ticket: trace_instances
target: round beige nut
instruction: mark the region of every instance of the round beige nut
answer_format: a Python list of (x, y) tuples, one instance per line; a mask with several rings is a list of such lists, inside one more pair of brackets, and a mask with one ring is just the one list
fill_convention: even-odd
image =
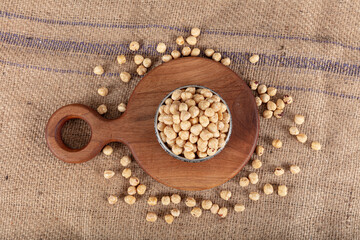
[(273, 112), (269, 110), (264, 110), (263, 112), (263, 116), (265, 119), (269, 119), (273, 116)]
[(268, 195), (272, 194), (274, 190), (272, 185), (268, 183), (266, 183), (263, 188), (264, 193), (267, 195)]
[(305, 143), (307, 140), (307, 136), (305, 134), (301, 133), (297, 135), (296, 136), (297, 140), (302, 143)]
[(162, 61), (165, 62), (170, 62), (168, 61), (172, 60), (172, 56), (167, 54), (162, 56)]
[(176, 101), (181, 99), (181, 95), (182, 91), (179, 89), (176, 90), (172, 93), (171, 98), (172, 100)]
[(219, 205), (217, 204), (213, 204), (211, 208), (210, 207), (210, 212), (213, 214), (217, 214), (219, 210)]
[(261, 101), (260, 97), (256, 96), (255, 99), (256, 104), (258, 107), (262, 105), (262, 99)]
[(282, 110), (285, 108), (285, 104), (283, 100), (281, 99), (279, 99), (276, 101), (277, 109)]
[(196, 200), (192, 197), (187, 197), (185, 200), (185, 205), (188, 207), (192, 207), (196, 206)]
[(173, 50), (171, 53), (171, 55), (173, 58), (174, 59), (180, 58), (181, 57), (181, 53), (177, 50)]
[(136, 191), (139, 195), (143, 195), (145, 192), (147, 187), (143, 184), (141, 184), (136, 187)]
[(206, 152), (203, 152), (197, 151), (197, 156), (200, 158), (204, 158), (208, 156)]
[(211, 209), (212, 205), (213, 205), (212, 201), (208, 200), (203, 200), (201, 204), (201, 205), (204, 210), (208, 210)]
[(131, 163), (131, 159), (130, 156), (123, 156), (120, 161), (120, 164), (125, 167), (129, 165)]
[(251, 80), (249, 84), (249, 85), (252, 91), (253, 89), (253, 91), (257, 90), (258, 86), (259, 86), (259, 82), (255, 80)]
[[(186, 121), (190, 119), (191, 118), (191, 114), (187, 111), (181, 111), (180, 114), (180, 120), (182, 121)], [(190, 128), (191, 127), (187, 128), (190, 129)]]
[(127, 72), (121, 72), (120, 74), (120, 78), (122, 81), (126, 83), (130, 81), (131, 77), (131, 75)]
[(260, 95), (263, 94), (265, 94), (267, 92), (267, 88), (266, 85), (262, 84), (258, 86), (257, 90)]
[(148, 212), (146, 216), (146, 221), (151, 222), (155, 222), (157, 219), (157, 217), (156, 213), (152, 212)]
[(140, 46), (140, 44), (138, 42), (134, 41), (129, 44), (129, 49), (133, 51), (135, 51), (139, 50)]
[(217, 149), (218, 147), (218, 139), (216, 138), (212, 138), (210, 139), (209, 139), (208, 143), (208, 147), (213, 149)]
[[(178, 106), (178, 110), (181, 111), (187, 111), (188, 109), (188, 105), (186, 103), (182, 103), (179, 105), (175, 105)], [(191, 116), (192, 118), (192, 115)]]
[(222, 64), (226, 66), (229, 66), (231, 63), (231, 61), (229, 57), (225, 57), (227, 58), (223, 58), (221, 61)]
[(197, 207), (194, 207), (191, 211), (191, 215), (198, 218), (199, 217), (201, 216), (202, 212), (201, 208)]
[(168, 196), (163, 196), (161, 199), (162, 206), (163, 205), (169, 205), (171, 200), (170, 201), (170, 197)]
[(173, 129), (172, 127), (168, 126), (167, 125), (164, 129), (164, 132), (167, 138), (167, 139), (172, 140), (176, 138), (177, 136), (177, 135)]
[(176, 44), (180, 45), (180, 46), (184, 44), (185, 42), (183, 37), (182, 36), (178, 36), (180, 37), (177, 37), (176, 42)]
[(259, 60), (259, 55), (252, 55), (249, 59), (249, 61), (253, 64), (257, 63)]
[(192, 36), (197, 37), (200, 35), (201, 30), (198, 28), (196, 27), (191, 29), (191, 34)]
[(186, 42), (190, 45), (194, 45), (198, 42), (197, 41), (196, 37), (192, 36), (190, 36), (186, 38)]
[(196, 106), (196, 104), (195, 100), (191, 99), (186, 100), (185, 102), (188, 106), (189, 107)]
[(265, 150), (263, 146), (259, 145), (256, 147), (256, 153), (258, 156), (262, 156), (264, 152), (264, 150)]
[(271, 97), (276, 95), (277, 91), (278, 90), (274, 87), (269, 87), (267, 90), (267, 94)]
[(191, 118), (194, 118), (198, 116), (200, 112), (199, 108), (196, 106), (191, 106), (189, 109), (189, 113), (191, 114)]
[(147, 205), (153, 206), (157, 204), (157, 198), (153, 196), (152, 196), (150, 198), (149, 196), (147, 203), (149, 204)]
[(143, 66), (147, 68), (149, 68), (151, 66), (152, 62), (153, 61), (149, 58), (145, 58), (142, 63), (143, 63)]
[(131, 195), (128, 195), (124, 197), (124, 200), (127, 204), (132, 205), (136, 202), (136, 198), (135, 197)]
[(144, 59), (145, 58), (141, 55), (138, 54), (134, 56), (134, 60), (135, 64), (139, 65), (143, 63)]
[(318, 141), (314, 141), (311, 143), (311, 148), (314, 150), (318, 150), (316, 151), (321, 150), (321, 145)]
[(156, 50), (158, 51), (156, 52), (163, 53), (166, 51), (166, 47), (165, 43), (162, 43), (162, 42), (158, 44)]
[(179, 134), (180, 139), (185, 140), (185, 141), (189, 139), (189, 135), (190, 135), (189, 131), (183, 130), (184, 131), (180, 131)]
[(199, 117), (199, 122), (201, 126), (205, 128), (206, 127), (209, 125), (210, 121), (208, 117), (204, 115), (203, 115)]
[(118, 111), (121, 112), (125, 112), (126, 110), (126, 104), (124, 103), (120, 103), (118, 106)]
[(284, 170), (282, 167), (276, 167), (274, 171), (274, 173), (276, 176), (280, 176), (284, 174), (285, 171)]
[(284, 95), (283, 98), (284, 103), (287, 104), (291, 104), (293, 102), (293, 98), (292, 97), (288, 95)]
[(299, 125), (303, 124), (305, 120), (305, 117), (303, 115), (299, 115), (297, 113), (294, 117), (294, 122)]
[(258, 169), (262, 167), (262, 162), (258, 159), (256, 159), (252, 161), (252, 166), (254, 169)]
[(295, 135), (295, 136), (299, 134), (299, 129), (296, 127), (294, 126), (289, 128), (289, 132), (291, 135)]
[(171, 198), (171, 202), (175, 204), (177, 204), (181, 202), (181, 196), (177, 194), (172, 194)]
[(297, 174), (301, 171), (299, 166), (295, 165), (291, 165), (290, 168), (290, 172), (293, 174)]
[(235, 205), (234, 208), (235, 212), (243, 212), (245, 210), (245, 206), (243, 204), (239, 204), (239, 203)]
[(181, 51), (182, 55), (185, 56), (189, 56), (191, 53), (191, 48), (189, 47), (184, 47)]
[(220, 192), (220, 197), (225, 200), (226, 200), (226, 201), (230, 199), (232, 194), (231, 193), (231, 192), (227, 190), (224, 190)]
[(279, 185), (278, 188), (278, 194), (279, 196), (283, 196), (283, 197), (287, 195), (287, 187), (284, 185)]
[(251, 184), (257, 184), (259, 180), (258, 174), (253, 172), (254, 173), (250, 173), (248, 177), (250, 181)]
[(219, 62), (221, 59), (221, 54), (218, 52), (217, 52), (212, 55), (212, 59)]
[(176, 209), (173, 209), (170, 211), (171, 215), (175, 217), (179, 217), (180, 213), (180, 210), (175, 208)]
[(173, 145), (171, 149), (172, 151), (175, 155), (180, 155), (183, 151), (183, 147), (181, 147), (175, 144), (176, 145)]
[(267, 109), (271, 111), (275, 111), (277, 107), (275, 103), (272, 101), (268, 101), (267, 104)]
[(204, 112), (204, 115), (208, 117), (211, 117), (215, 115), (215, 111), (211, 108), (207, 108)]
[(206, 130), (203, 130), (200, 134), (200, 138), (204, 140), (204, 141), (208, 141), (209, 139), (213, 137), (213, 133), (212, 133), (209, 131), (205, 129)]
[(273, 115), (277, 118), (279, 119), (282, 118), (283, 114), (283, 110), (278, 109), (274, 111)]
[(131, 186), (127, 189), (127, 193), (130, 195), (135, 195), (137, 193), (136, 188), (135, 186)]
[(93, 70), (94, 74), (99, 75), (100, 75), (104, 74), (104, 70), (102, 66), (98, 65), (100, 66), (96, 66)]
[(103, 150), (102, 150), (105, 155), (111, 155), (113, 152), (113, 148), (110, 146), (108, 145), (104, 147)]
[(108, 95), (108, 91), (109, 92), (107, 88), (106, 87), (102, 87), (97, 90), (99, 91), (97, 91), (100, 96), (104, 96)]
[(270, 99), (270, 96), (267, 94), (265, 93), (260, 95), (260, 99), (261, 99), (263, 103), (268, 103)]
[(172, 214), (168, 214), (164, 216), (165, 222), (169, 224), (172, 224), (174, 220), (174, 216), (170, 215)]
[(115, 172), (110, 170), (106, 170), (105, 172), (104, 170), (104, 178), (108, 179), (112, 178), (115, 174)]
[(106, 105), (103, 104), (101, 105), (97, 108), (97, 112), (101, 115), (106, 113), (107, 112), (107, 108)]
[(260, 198), (260, 194), (257, 192), (250, 192), (249, 197), (250, 199), (254, 201), (258, 201)]
[(218, 210), (218, 214), (221, 218), (225, 218), (227, 216), (228, 210), (226, 207), (223, 207)]
[(191, 55), (192, 56), (199, 56), (201, 51), (200, 50), (199, 48), (194, 48), (193, 50), (192, 48)]
[(190, 129), (190, 131), (193, 135), (197, 136), (200, 135), (201, 131), (202, 133), (202, 127), (203, 129), (202, 125), (198, 124), (195, 124), (197, 125), (193, 125)]
[(125, 168), (122, 172), (122, 176), (125, 178), (130, 178), (131, 176), (131, 169), (129, 168)]
[(212, 55), (213, 55), (215, 51), (212, 49), (206, 49), (205, 52), (204, 52), (207, 57), (212, 57)]
[(126, 59), (125, 55), (120, 55), (118, 56), (117, 57), (117, 61), (120, 65), (126, 63)]
[[(182, 92), (181, 97), (182, 100), (184, 101), (188, 100), (192, 98), (192, 94), (189, 92)], [(184, 104), (188, 105), (185, 103), (184, 103)]]
[[(207, 128), (210, 132), (214, 133), (218, 131), (218, 127), (217, 124), (212, 122), (213, 123), (210, 123), (207, 127)], [(224, 126), (225, 126), (223, 122), (221, 122)]]
[(194, 152), (186, 152), (185, 150), (184, 155), (185, 158), (191, 160), (196, 158), (194, 157), (196, 157)]
[(135, 186), (139, 185), (140, 181), (137, 177), (130, 177), (129, 182), (131, 186)]
[(147, 67), (146, 69), (143, 65), (139, 65), (136, 71), (137, 71), (138, 75), (142, 76), (143, 75), (147, 72)]
[(119, 199), (115, 196), (111, 195), (108, 197), (108, 200), (109, 204), (115, 204), (118, 200)]
[(272, 142), (273, 147), (277, 148), (281, 148), (282, 146), (282, 141), (278, 139), (274, 139)]
[(241, 178), (240, 179), (239, 184), (241, 187), (245, 187), (248, 186), (250, 181), (249, 180), (247, 177), (243, 177)]

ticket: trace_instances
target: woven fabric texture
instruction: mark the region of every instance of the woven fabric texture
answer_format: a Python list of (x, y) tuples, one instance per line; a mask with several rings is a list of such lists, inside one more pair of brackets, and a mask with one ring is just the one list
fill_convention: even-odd
[[(360, 237), (360, 170), (359, 164), (360, 144), (360, 54), (359, 2), (330, 0), (308, 1), (87, 1), (22, 1), (2, 0), (0, 6), (0, 239), (355, 239)], [(130, 166), (133, 172), (148, 188), (146, 194), (138, 198), (136, 204), (129, 206), (123, 200), (129, 182), (121, 176), (120, 157), (130, 153), (125, 145), (113, 142), (114, 152), (110, 157), (100, 154), (93, 160), (80, 164), (67, 164), (54, 157), (47, 147), (44, 135), (45, 126), (52, 113), (62, 106), (72, 103), (80, 103), (96, 108), (101, 104), (106, 104), (109, 110), (105, 117), (111, 119), (120, 117), (117, 106), (120, 102), (127, 102), (134, 88), (142, 78), (135, 74), (136, 65), (130, 60), (133, 55), (127, 45), (134, 40), (141, 42), (140, 53), (152, 59), (155, 67), (161, 63), (161, 55), (155, 51), (157, 42), (166, 42), (169, 51), (176, 48), (175, 40), (177, 36), (188, 36), (192, 26), (203, 29), (197, 45), (200, 49), (213, 48), (232, 59), (230, 67), (246, 81), (255, 80), (278, 88), (279, 95), (288, 94), (293, 95), (294, 103), (288, 106), (283, 120), (261, 118), (259, 143), (265, 147), (265, 154), (260, 157), (264, 166), (256, 171), (261, 179), (258, 184), (243, 188), (238, 185), (239, 179), (255, 170), (249, 164), (236, 176), (225, 184), (210, 190), (195, 192), (178, 191), (158, 183), (149, 176), (133, 161)], [(183, 202), (178, 206), (182, 214), (169, 226), (163, 218), (175, 205), (150, 207), (145, 202), (150, 195), (160, 196), (178, 193), (183, 197), (192, 196), (198, 200), (209, 199), (230, 210), (225, 220), (206, 211), (200, 218), (194, 218)], [(90, 130), (81, 120), (68, 123), (64, 131), (64, 142), (73, 147), (79, 147), (89, 139)], [(305, 114), (306, 122), (298, 128), (308, 136), (308, 143), (302, 144), (287, 132), (295, 114)], [(268, 182), (276, 185), (285, 183), (288, 187), (288, 196), (282, 198), (275, 194), (266, 197), (262, 192), (263, 185)], [(120, 81), (119, 74), (122, 70), (134, 73), (131, 81), (127, 84)], [(150, 224), (144, 220), (148, 211), (155, 211), (159, 216), (158, 222)], [(93, 67), (100, 64), (105, 67), (105, 75), (97, 76), (92, 73)], [(229, 201), (221, 200), (219, 191), (229, 189), (233, 194)], [(121, 66), (116, 63), (117, 54), (126, 54), (129, 63)], [(248, 197), (250, 191), (261, 191), (260, 201), (252, 202)], [(116, 205), (109, 205), (106, 198), (111, 194), (119, 195), (120, 200)], [(310, 148), (310, 142), (316, 140), (322, 143), (323, 150), (316, 152)], [(117, 174), (110, 180), (103, 179), (103, 170), (113, 169)], [(270, 145), (273, 138), (282, 139), (283, 149), (275, 149)], [(108, 86), (110, 93), (105, 97), (99, 96), (96, 91), (101, 86)], [(279, 178), (272, 172), (276, 166), (283, 166), (287, 172)], [(301, 173), (293, 176), (288, 170), (291, 164), (300, 165)], [(247, 210), (236, 214), (232, 207), (239, 202), (245, 204)], [(260, 61), (253, 65), (247, 60), (252, 53), (260, 54)]]

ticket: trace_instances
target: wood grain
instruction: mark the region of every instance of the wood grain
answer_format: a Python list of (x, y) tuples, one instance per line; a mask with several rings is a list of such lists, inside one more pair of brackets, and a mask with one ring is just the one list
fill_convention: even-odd
[[(168, 186), (184, 190), (200, 190), (212, 188), (222, 184), (235, 176), (248, 161), (255, 148), (259, 130), (259, 117), (253, 94), (244, 81), (229, 68), (217, 62), (208, 59), (196, 57), (186, 57), (165, 63), (153, 69), (139, 83), (132, 94), (128, 103), (127, 110), (120, 118), (113, 120), (106, 120), (93, 110), (83, 105), (75, 104), (69, 105), (59, 109), (50, 118), (46, 128), (46, 137), (49, 148), (58, 158), (66, 162), (77, 163), (87, 161), (96, 156), (107, 143), (117, 141), (126, 144), (130, 149), (135, 159), (144, 170), (156, 180)], [(163, 150), (157, 140), (154, 128), (154, 120), (156, 111), (163, 98), (170, 92), (177, 88), (187, 85), (198, 85), (210, 88), (219, 94), (228, 104), (232, 117), (233, 129), (229, 142), (221, 153), (206, 161), (198, 163), (183, 162), (172, 157)], [(85, 120), (91, 127), (92, 134), (88, 145), (81, 149), (76, 150), (66, 147), (61, 140), (61, 128), (66, 121), (73, 118), (79, 118)]]

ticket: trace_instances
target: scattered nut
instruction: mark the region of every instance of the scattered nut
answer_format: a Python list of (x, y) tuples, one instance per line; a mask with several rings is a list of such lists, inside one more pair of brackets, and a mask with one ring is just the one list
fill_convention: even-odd
[(198, 28), (196, 27), (191, 29), (191, 34), (192, 36), (197, 37), (200, 35), (201, 30)]
[(279, 196), (283, 196), (283, 197), (287, 195), (287, 187), (284, 185), (279, 185), (278, 188), (278, 194)]
[(129, 165), (131, 163), (131, 159), (130, 156), (123, 156), (120, 161), (120, 164), (125, 167)]
[(201, 205), (203, 209), (208, 210), (212, 207), (213, 203), (212, 205), (212, 201), (208, 200), (203, 200)]
[(294, 118), (294, 122), (299, 125), (303, 124), (305, 120), (305, 117), (302, 115), (300, 115), (296, 114)]
[(118, 111), (121, 112), (125, 112), (126, 110), (126, 104), (124, 103), (120, 103), (118, 106)]
[(191, 211), (191, 215), (198, 218), (199, 217), (201, 216), (202, 212), (201, 208), (197, 207), (194, 207)]
[(109, 204), (115, 204), (118, 200), (119, 199), (115, 196), (111, 195), (108, 197), (108, 200)]
[(226, 207), (223, 207), (218, 210), (218, 214), (221, 218), (225, 218), (227, 216), (228, 210)]
[(127, 204), (132, 205), (136, 202), (136, 198), (135, 197), (131, 195), (128, 195), (124, 197), (124, 200)]
[(212, 49), (206, 49), (204, 52), (207, 57), (212, 57), (212, 55), (213, 55), (215, 51)]
[(221, 59), (221, 54), (218, 52), (217, 52), (212, 55), (212, 59), (216, 61), (220, 61)]
[(288, 95), (284, 95), (283, 100), (285, 104), (291, 104), (293, 101), (292, 97)]
[(130, 177), (129, 182), (131, 186), (135, 186), (139, 185), (140, 181), (137, 177)]
[(107, 111), (107, 107), (103, 104), (101, 105), (97, 108), (97, 112), (101, 115), (106, 113)]
[(163, 196), (161, 199), (162, 206), (163, 205), (169, 205), (171, 200), (170, 201), (170, 197), (168, 196)]
[(131, 176), (131, 169), (129, 168), (125, 168), (122, 172), (122, 176), (125, 178), (130, 178)]
[(127, 72), (121, 72), (120, 74), (120, 78), (122, 81), (126, 83), (130, 81), (131, 77), (131, 75)]
[(96, 66), (93, 70), (94, 74), (98, 75), (102, 75), (104, 72), (104, 71), (103, 67), (99, 65), (100, 66)]
[(183, 45), (185, 42), (183, 37), (182, 36), (178, 36), (180, 37), (177, 37), (176, 42), (176, 44), (181, 45)]
[(199, 56), (200, 54), (200, 49), (198, 48), (193, 48), (191, 52), (191, 56)]
[(106, 170), (105, 172), (104, 170), (104, 178), (108, 179), (112, 178), (115, 174), (116, 173), (110, 170)]
[(172, 194), (171, 198), (171, 202), (175, 204), (179, 204), (181, 201), (181, 196), (177, 194)]
[(145, 58), (142, 63), (144, 67), (149, 68), (151, 66), (152, 62), (153, 61), (149, 58)]
[(172, 216), (177, 217), (180, 215), (180, 210), (175, 208), (176, 209), (172, 209), (170, 212)]
[(197, 41), (196, 37), (192, 36), (190, 36), (186, 38), (186, 42), (190, 45), (194, 45), (198, 42)]
[(184, 47), (181, 52), (183, 56), (189, 56), (191, 52), (191, 48), (189, 47)]
[(265, 150), (263, 146), (259, 145), (256, 147), (256, 153), (258, 156), (262, 156), (264, 152), (264, 150)]
[(133, 51), (135, 51), (139, 50), (140, 46), (140, 44), (138, 42), (134, 41), (129, 44), (129, 49)]
[(257, 184), (259, 180), (258, 175), (259, 174), (252, 172), (254, 173), (250, 173), (248, 177), (248, 180), (249, 178), (251, 184)]
[(196, 206), (196, 200), (192, 197), (188, 197), (187, 199), (186, 197), (185, 204), (187, 207), (192, 207)]
[(262, 99), (261, 101), (260, 97), (256, 96), (255, 99), (256, 104), (258, 107), (262, 105)]
[(135, 195), (137, 193), (136, 188), (135, 186), (131, 186), (127, 189), (127, 193), (130, 195)]
[(282, 167), (276, 167), (274, 173), (276, 176), (280, 176), (284, 174), (285, 171), (284, 170)]
[(156, 213), (152, 212), (148, 212), (146, 216), (146, 221), (151, 222), (155, 222), (157, 219), (157, 217)]
[(259, 60), (259, 55), (252, 55), (249, 59), (249, 61), (253, 64), (257, 63)]
[(300, 171), (300, 167), (296, 165), (291, 165), (290, 168), (290, 172), (293, 174), (298, 174)]
[(268, 183), (264, 185), (263, 190), (266, 195), (268, 195), (272, 194), (274, 190), (272, 185)]
[(111, 155), (113, 152), (113, 148), (110, 146), (108, 145), (104, 147), (103, 150), (102, 150), (105, 155)]
[(219, 210), (219, 205), (217, 204), (213, 204), (211, 208), (210, 207), (210, 212), (213, 214), (217, 214)]
[(156, 50), (160, 53), (164, 53), (166, 51), (166, 47), (165, 43), (159, 43), (157, 46)]
[(106, 87), (102, 87), (97, 90), (99, 91), (97, 91), (100, 96), (104, 96), (108, 95), (108, 89)]
[(290, 127), (289, 130), (289, 131), (291, 135), (295, 135), (295, 136), (299, 134), (299, 129), (297, 127), (293, 126), (294, 127)]
[(149, 204), (147, 205), (153, 206), (157, 204), (157, 198), (152, 196), (150, 198), (149, 196), (147, 203)]
[(138, 54), (134, 56), (134, 60), (135, 64), (139, 65), (143, 63), (144, 57), (141, 55)]
[(285, 108), (285, 104), (283, 100), (282, 99), (278, 99), (276, 103), (277, 107), (277, 109), (282, 110)]
[(267, 109), (271, 111), (275, 111), (277, 107), (275, 103), (272, 101), (268, 101), (267, 104)]
[(174, 220), (174, 216), (170, 215), (172, 214), (168, 214), (164, 216), (164, 218), (166, 222), (166, 223), (171, 224), (172, 224)]
[(261, 99), (263, 103), (268, 103), (270, 99), (270, 96), (267, 94), (265, 93), (260, 95), (260, 99)]
[(317, 141), (315, 141), (311, 143), (311, 148), (314, 150), (318, 150), (316, 151), (321, 150), (321, 144)]
[(265, 94), (267, 92), (267, 88), (266, 85), (262, 84), (258, 86), (257, 90), (260, 95), (263, 94)]
[(235, 205), (234, 208), (235, 212), (241, 212), (245, 210), (245, 206), (243, 204), (239, 204), (239, 203)]
[(241, 187), (245, 187), (248, 186), (250, 181), (249, 180), (247, 177), (243, 177), (241, 178), (240, 179), (239, 184)]
[(147, 67), (146, 69), (143, 65), (139, 65), (136, 71), (137, 71), (138, 75), (142, 76), (143, 75), (147, 72)]
[(220, 197), (225, 200), (226, 200), (226, 201), (230, 199), (231, 195), (231, 192), (227, 190), (224, 190), (220, 192)]
[(250, 199), (254, 201), (258, 201), (260, 198), (260, 194), (257, 192), (250, 192), (249, 197)]
[(305, 143), (307, 140), (307, 136), (305, 134), (301, 133), (297, 135), (296, 136), (297, 140), (302, 143)]
[(271, 97), (276, 95), (277, 91), (277, 89), (273, 87), (269, 87), (267, 90), (267, 94)]
[(168, 61), (172, 60), (172, 56), (167, 54), (162, 56), (162, 61), (165, 62), (170, 62)]
[(229, 66), (231, 63), (231, 61), (229, 57), (225, 57), (227, 58), (223, 58), (221, 61), (222, 64), (226, 66)]
[(120, 65), (126, 63), (126, 59), (125, 55), (120, 55), (118, 56), (117, 57), (117, 61)]
[(282, 146), (282, 141), (278, 139), (274, 139), (272, 142), (273, 147), (277, 148), (281, 148)]
[(252, 91), (253, 89), (253, 91), (257, 90), (258, 86), (259, 86), (259, 82), (255, 80), (251, 80), (249, 84), (249, 85)]
[(136, 191), (139, 195), (143, 195), (145, 192), (147, 188), (144, 184), (141, 184), (136, 187)]
[(265, 119), (269, 119), (273, 116), (273, 112), (269, 110), (264, 110), (263, 115), (263, 116)]
[(254, 169), (258, 169), (262, 167), (262, 162), (258, 159), (256, 159), (252, 161), (252, 166)]
[(177, 50), (173, 50), (171, 53), (171, 56), (175, 59), (180, 58), (181, 57), (181, 53)]
[(279, 119), (282, 118), (283, 114), (283, 110), (278, 109), (274, 111), (273, 115), (277, 118)]

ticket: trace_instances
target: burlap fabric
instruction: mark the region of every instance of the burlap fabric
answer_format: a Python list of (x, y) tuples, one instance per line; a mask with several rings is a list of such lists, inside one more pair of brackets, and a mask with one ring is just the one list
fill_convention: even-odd
[[(4, 1), (0, 1), (0, 151), (0, 239), (357, 239), (360, 234), (360, 169), (359, 164), (360, 142), (360, 90), (359, 1), (244, 1), (200, 1), (146, 1), (98, 2), (78, 1), (72, 4), (61, 1)], [(117, 54), (124, 53), (131, 57), (126, 44), (136, 39), (141, 42), (140, 52), (154, 60), (156, 66), (160, 64), (160, 55), (155, 50), (156, 43), (163, 41), (171, 48), (175, 48), (174, 39), (180, 35), (187, 36), (194, 25), (203, 29), (198, 45), (201, 49), (213, 47), (232, 59), (231, 68), (246, 80), (256, 79), (263, 83), (278, 87), (280, 94), (290, 93), (296, 101), (286, 109), (286, 116), (281, 120), (261, 120), (260, 144), (265, 145), (266, 151), (261, 158), (265, 166), (256, 171), (260, 177), (260, 183), (243, 189), (238, 184), (239, 178), (254, 170), (249, 165), (230, 181), (214, 189), (198, 192), (188, 192), (171, 189), (153, 180), (134, 161), (130, 166), (133, 171), (150, 190), (131, 207), (121, 201), (112, 206), (107, 203), (107, 195), (114, 194), (124, 197), (129, 183), (121, 175), (120, 157), (130, 152), (127, 147), (118, 143), (112, 144), (115, 150), (112, 156), (99, 155), (91, 161), (75, 165), (61, 162), (48, 151), (43, 130), (50, 115), (61, 106), (72, 103), (82, 103), (95, 108), (104, 102), (110, 109), (105, 118), (115, 118), (121, 115), (116, 108), (117, 104), (127, 101), (132, 91), (141, 78), (135, 75), (128, 85), (119, 80), (119, 71), (136, 71), (134, 62), (121, 67), (115, 61)], [(193, 196), (198, 200), (207, 199), (229, 208), (228, 218), (222, 219), (206, 211), (198, 220), (192, 217), (183, 203), (179, 206), (182, 212), (172, 225), (167, 225), (162, 217), (174, 206), (147, 206), (146, 199), (151, 195), (159, 196), (179, 192), (182, 197)], [(286, 184), (289, 189), (288, 197), (282, 198), (277, 195), (266, 196), (262, 193), (259, 202), (251, 202), (248, 198), (249, 191), (260, 190), (266, 182), (274, 184)], [(65, 129), (66, 142), (73, 147), (81, 146), (90, 133), (82, 122), (75, 121)], [(307, 144), (301, 144), (288, 134), (288, 129), (295, 113), (305, 114), (307, 122), (299, 128), (310, 138)], [(145, 214), (150, 210), (157, 212), (160, 219), (152, 224), (145, 222)], [(92, 68), (98, 64), (104, 65), (107, 73), (103, 76), (92, 75)], [(227, 202), (219, 198), (221, 189), (229, 189), (234, 196)], [(311, 140), (319, 140), (323, 145), (323, 150), (315, 153), (310, 147)], [(287, 170), (284, 176), (278, 178), (272, 173), (275, 166), (284, 166)], [(111, 91), (105, 99), (95, 92), (99, 86), (107, 86)], [(275, 150), (270, 146), (273, 138), (283, 139), (283, 149)], [(260, 53), (259, 64), (253, 65), (246, 60), (251, 53)], [(236, 202), (244, 203), (247, 210), (237, 215), (232, 208)], [(298, 175), (289, 174), (288, 167), (292, 164), (298, 164), (302, 170)], [(103, 173), (108, 168), (118, 173), (110, 180), (104, 180)]]

